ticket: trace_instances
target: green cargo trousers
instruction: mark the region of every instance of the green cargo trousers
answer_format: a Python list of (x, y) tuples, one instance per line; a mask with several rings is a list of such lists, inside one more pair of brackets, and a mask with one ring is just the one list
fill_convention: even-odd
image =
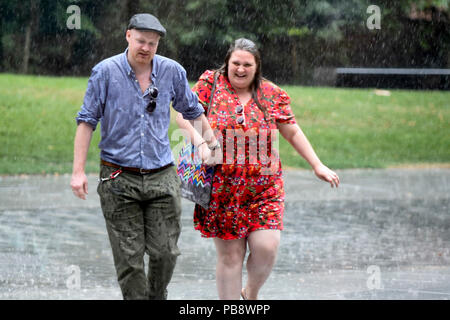
[[(171, 279), (176, 263), (176, 258), (180, 253), (177, 244), (181, 229), (180, 217), (181, 215), (180, 182), (173, 165), (161, 171), (144, 175), (124, 171), (115, 178), (104, 181), (100, 181), (97, 190), (101, 201), (101, 205), (111, 246), (119, 284), (124, 299), (144, 299), (163, 300), (167, 299), (167, 287)], [(106, 178), (118, 169), (107, 166), (101, 164), (100, 171), (100, 178)], [(146, 276), (144, 268), (144, 252), (149, 255), (148, 271)]]

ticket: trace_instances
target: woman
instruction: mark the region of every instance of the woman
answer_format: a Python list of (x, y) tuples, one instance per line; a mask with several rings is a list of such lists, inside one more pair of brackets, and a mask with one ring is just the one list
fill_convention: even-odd
[[(290, 99), (286, 92), (262, 77), (260, 55), (256, 46), (252, 41), (245, 39), (238, 39), (231, 46), (225, 58), (224, 65), (218, 70), (205, 72), (193, 88), (206, 111), (215, 77), (218, 75), (208, 120), (222, 146), (223, 161), (216, 166), (210, 205), (208, 211), (197, 204), (194, 213), (194, 226), (205, 237), (213, 237), (217, 252), (216, 281), (220, 299), (239, 299), (240, 294), (244, 299), (257, 299), (259, 291), (270, 274), (275, 261), (280, 238), (280, 232), (283, 228), (284, 194), (281, 163), (271, 145), (274, 133), (279, 132), (312, 167), (318, 178), (330, 183), (332, 187), (339, 185), (339, 178), (336, 173), (323, 165), (300, 128), (297, 124), (289, 104)], [(180, 114), (176, 117), (178, 125), (189, 132), (191, 141), (206, 152), (208, 146), (188, 122)], [(246, 285), (242, 289), (242, 274), (247, 245), (250, 251), (246, 265), (248, 277)], [(214, 146), (213, 154), (219, 150)]]

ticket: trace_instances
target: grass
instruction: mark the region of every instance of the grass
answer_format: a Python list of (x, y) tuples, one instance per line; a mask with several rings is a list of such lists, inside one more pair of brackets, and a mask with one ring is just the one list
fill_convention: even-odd
[[(283, 86), (291, 97), (291, 104), (299, 124), (309, 139), (322, 161), (332, 168), (382, 168), (392, 166), (430, 164), (450, 164), (450, 92), (440, 91), (425, 91), (391, 90), (391, 96), (378, 96), (373, 89), (347, 89)], [(0, 174), (71, 173), (74, 135), (76, 128), (75, 117), (82, 103), (87, 82), (86, 78), (26, 76), (0, 73)], [(280, 149), (283, 167), (308, 168), (308, 164), (281, 138)], [(94, 133), (88, 157), (87, 172), (98, 172), (99, 151), (98, 147), (100, 126)], [(173, 120), (169, 134), (177, 127)]]
[[(322, 161), (335, 168), (379, 168), (410, 164), (434, 164), (450, 162), (450, 92), (432, 91), (391, 90), (391, 96), (378, 96), (373, 89), (311, 88), (285, 87), (291, 97), (296, 119), (308, 137)], [(284, 163), (293, 167), (304, 166), (304, 161), (298, 157), (288, 145), (282, 141), (280, 147)]]

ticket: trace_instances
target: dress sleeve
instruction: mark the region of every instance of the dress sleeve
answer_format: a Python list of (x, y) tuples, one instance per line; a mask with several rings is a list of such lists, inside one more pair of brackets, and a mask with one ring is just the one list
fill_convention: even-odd
[(295, 116), (291, 108), (290, 104), (291, 100), (287, 92), (275, 85), (271, 83), (266, 83), (264, 86), (264, 95), (272, 101), (268, 109), (269, 115), (275, 119), (279, 123), (292, 124), (296, 124)]
[(206, 113), (207, 109), (207, 105), (208, 105), (214, 80), (214, 71), (211, 70), (207, 70), (202, 74), (197, 82), (192, 89), (193, 92), (197, 94), (198, 98), (199, 101), (205, 110)]

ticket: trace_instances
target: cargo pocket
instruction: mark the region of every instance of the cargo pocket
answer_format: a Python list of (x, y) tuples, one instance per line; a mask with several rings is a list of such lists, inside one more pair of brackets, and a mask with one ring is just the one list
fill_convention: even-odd
[(125, 195), (126, 189), (124, 185), (124, 180), (119, 174), (116, 178), (104, 181), (101, 181), (101, 179), (109, 177), (112, 172), (116, 171), (116, 169), (105, 166), (102, 166), (99, 177), (100, 179), (97, 189), (97, 193), (99, 194), (101, 206), (103, 213), (105, 217), (112, 218), (116, 215), (120, 216), (121, 214), (119, 212), (125, 211), (131, 207), (132, 210), (135, 206), (131, 200)]
[(120, 255), (124, 255), (130, 257), (142, 255), (144, 251), (144, 229), (142, 213), (143, 212), (126, 210), (126, 211), (109, 211), (104, 212), (106, 225), (113, 251), (120, 252)]

